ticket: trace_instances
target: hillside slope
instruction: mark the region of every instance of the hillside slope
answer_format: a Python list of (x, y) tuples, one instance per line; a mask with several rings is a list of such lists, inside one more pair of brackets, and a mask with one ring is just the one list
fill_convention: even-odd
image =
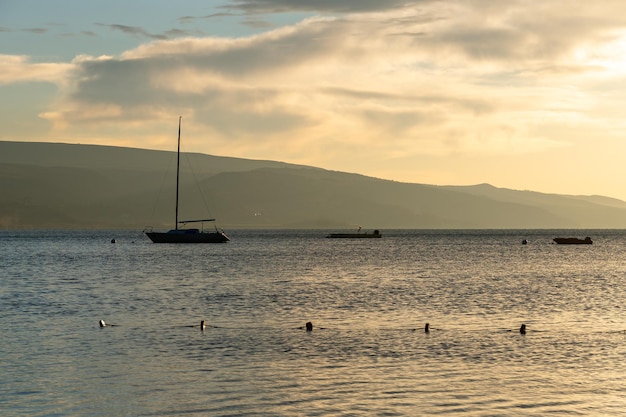
[[(570, 196), (501, 189), (485, 184), (473, 186), (438, 186), (395, 182), (363, 176), (271, 161), (259, 161), (184, 153), (181, 159), (181, 218), (204, 218), (208, 215), (218, 217), (218, 226), (226, 228), (352, 228), (358, 225), (371, 228), (626, 228), (626, 202), (602, 196)], [(127, 148), (41, 143), (0, 142), (0, 229), (50, 228), (168, 228), (173, 226), (175, 185), (175, 153)]]

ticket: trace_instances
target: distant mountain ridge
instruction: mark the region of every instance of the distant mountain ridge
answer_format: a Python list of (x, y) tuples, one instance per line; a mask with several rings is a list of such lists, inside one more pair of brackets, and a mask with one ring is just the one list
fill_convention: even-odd
[[(516, 229), (547, 228), (626, 228), (626, 202), (604, 196), (571, 196), (496, 188), (488, 184), (469, 186), (439, 186), (398, 182), (280, 162), (221, 157), (195, 153), (183, 153), (181, 159), (181, 217), (205, 217), (207, 208), (218, 220), (218, 226), (225, 228), (317, 228), (350, 229), (360, 225), (366, 228), (461, 229), (503, 228)], [(106, 146), (0, 141), (0, 229), (116, 229), (169, 228), (173, 226), (175, 175), (175, 152)]]

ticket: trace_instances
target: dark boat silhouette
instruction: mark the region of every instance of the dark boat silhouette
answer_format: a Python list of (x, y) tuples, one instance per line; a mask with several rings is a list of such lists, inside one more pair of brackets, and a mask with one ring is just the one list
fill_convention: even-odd
[(373, 233), (361, 233), (361, 227), (359, 227), (356, 233), (332, 233), (326, 236), (328, 238), (381, 238), (382, 236), (379, 230), (374, 230)]
[[(230, 240), (226, 234), (222, 231), (218, 231), (216, 227), (214, 231), (204, 231), (204, 222), (214, 222), (216, 219), (185, 220), (178, 221), (179, 201), (179, 187), (180, 165), (180, 147), (181, 125), (182, 116), (179, 117), (178, 136), (177, 161), (176, 188), (175, 221), (174, 229), (164, 232), (155, 232), (150, 229), (143, 232), (155, 243), (223, 243)], [(195, 228), (179, 228), (179, 225), (185, 226), (189, 223), (202, 223), (201, 229)]]
[(574, 237), (569, 237), (571, 238), (555, 238), (552, 240), (558, 244), (591, 244), (593, 243), (591, 238), (589, 237), (584, 238), (586, 239), (582, 239)]

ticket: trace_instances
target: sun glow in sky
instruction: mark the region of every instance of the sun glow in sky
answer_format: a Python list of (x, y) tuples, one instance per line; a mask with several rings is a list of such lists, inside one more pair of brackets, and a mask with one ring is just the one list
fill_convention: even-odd
[(626, 3), (621, 1), (495, 1), (303, 0), (225, 0), (212, 2), (148, 0), (92, 2), (80, 0), (0, 0), (0, 140), (84, 143), (174, 150), (178, 116), (183, 115), (184, 150), (216, 155), (289, 162), (407, 182), (459, 185), (489, 183), (499, 187), (565, 194), (601, 194), (626, 200), (626, 120), (623, 116), (626, 99)]

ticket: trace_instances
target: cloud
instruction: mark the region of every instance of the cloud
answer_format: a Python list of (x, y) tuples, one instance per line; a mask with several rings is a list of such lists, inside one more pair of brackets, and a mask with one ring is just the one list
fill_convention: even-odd
[(96, 23), (97, 26), (105, 27), (110, 29), (116, 31), (132, 36), (154, 40), (163, 40), (194, 35), (198, 35), (198, 33), (191, 32), (175, 28), (168, 30), (163, 33), (150, 33), (141, 27), (118, 24), (108, 24)]
[(425, 0), (409, 2), (405, 0), (345, 0), (341, 1), (331, 0), (303, 0), (299, 1), (281, 0), (232, 0), (229, 4), (221, 7), (225, 9), (234, 9), (253, 14), (281, 13), (292, 12), (346, 13), (351, 13), (385, 11), (402, 7), (410, 3), (416, 6), (426, 3), (431, 3), (432, 1)]
[(221, 12), (219, 13), (213, 13), (209, 15), (197, 16), (184, 16), (177, 19), (179, 23), (183, 24), (187, 24), (197, 20), (209, 20), (216, 19), (224, 17), (235, 17), (239, 15), (237, 14), (226, 12)]
[(6, 57), (0, 64), (14, 69), (0, 75), (0, 80), (59, 79), (62, 72), (68, 80), (52, 110), (41, 115), (59, 128), (141, 136), (149, 148), (162, 138), (163, 126), (182, 113), (198, 149), (220, 154), (283, 159), (307, 163), (315, 159), (333, 165), (349, 150), (371, 160), (392, 160), (400, 155), (493, 154), (519, 154), (566, 147), (570, 139), (557, 136), (555, 124), (588, 130), (598, 125), (594, 109), (608, 106), (595, 95), (601, 78), (605, 90), (618, 86), (626, 73), (626, 14), (621, 2), (605, 2), (602, 6), (556, 1), (545, 3), (476, 1), (472, 2), (290, 1), (267, 0), (253, 1), (231, 1), (230, 8), (248, 13), (283, 12), (301, 10), (338, 14), (334, 16), (312, 17), (296, 24), (245, 38), (179, 37), (183, 32), (154, 35), (137, 26), (103, 25), (130, 35), (156, 39), (115, 57), (79, 57), (66, 66), (39, 66), (21, 58)]
[(23, 29), (23, 31), (28, 32), (34, 34), (46, 34), (48, 31), (48, 29), (42, 28), (25, 28), (27, 29)]
[(140, 27), (123, 25), (121, 24), (107, 24), (97, 23), (98, 26), (106, 27), (116, 31), (135, 36), (148, 38), (153, 39), (166, 39), (166, 36), (159, 34), (151, 34), (147, 32), (147, 31)]
[(24, 56), (8, 55), (0, 55), (0, 85), (12, 84), (22, 82), (48, 82), (61, 85), (64, 84), (69, 71), (74, 68), (72, 64), (56, 63), (35, 63), (30, 61), (28, 57)]

